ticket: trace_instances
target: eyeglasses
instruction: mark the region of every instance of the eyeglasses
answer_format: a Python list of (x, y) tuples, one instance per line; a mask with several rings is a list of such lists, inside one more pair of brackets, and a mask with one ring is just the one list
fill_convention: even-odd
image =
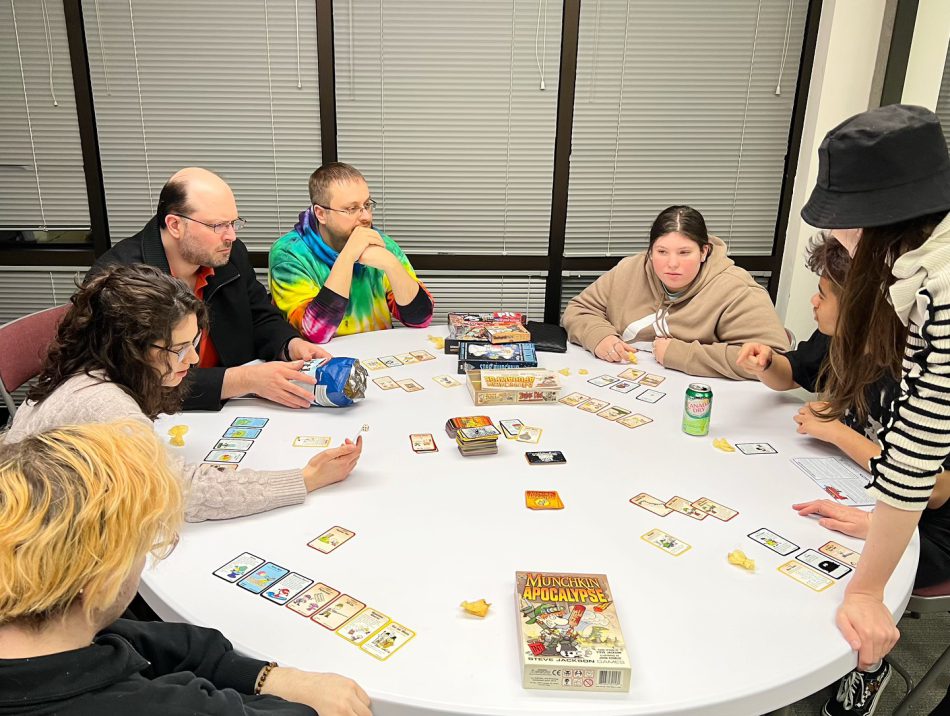
[(176, 531), (170, 541), (164, 545), (154, 547), (151, 553), (156, 561), (160, 561), (168, 558), (172, 554), (179, 543), (180, 539), (180, 534)]
[(370, 198), (366, 203), (356, 207), (352, 207), (344, 209), (334, 209), (327, 206), (316, 204), (313, 206), (318, 206), (328, 211), (334, 211), (349, 216), (356, 216), (364, 211), (371, 214), (378, 205), (378, 202)]
[(155, 344), (150, 344), (152, 347), (169, 352), (176, 356), (179, 363), (184, 363), (185, 359), (190, 351), (193, 350), (197, 353), (202, 337), (202, 333), (200, 330), (195, 338), (187, 345), (185, 347), (178, 350)]
[(237, 233), (247, 225), (247, 220), (240, 217), (231, 221), (212, 224), (207, 223), (186, 215), (178, 214), (173, 215), (201, 224), (210, 228), (218, 235), (223, 235), (229, 226)]

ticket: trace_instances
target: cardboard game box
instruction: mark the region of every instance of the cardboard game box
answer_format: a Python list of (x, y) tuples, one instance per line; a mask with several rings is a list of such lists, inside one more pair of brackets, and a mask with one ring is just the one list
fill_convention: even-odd
[(467, 341), (475, 341), (499, 344), (531, 341), (530, 334), (524, 326), (524, 314), (508, 312), (496, 312), (494, 313), (449, 313), (447, 318), (448, 326), (448, 334), (445, 344), (445, 354), (458, 354), (460, 344)]
[(468, 371), (475, 370), (509, 369), (516, 368), (536, 368), (538, 363), (534, 344), (529, 342), (503, 344), (499, 345), (481, 342), (462, 342), (459, 347), (458, 374), (464, 374)]
[(485, 371), (468, 371), (467, 376), (467, 385), (475, 406), (527, 403), (556, 403), (560, 397), (561, 385), (557, 374), (552, 371), (543, 369), (497, 369)]
[(518, 618), (520, 659), (523, 688), (565, 691), (605, 692), (628, 692), (630, 687), (630, 662), (606, 575), (597, 574), (526, 572), (518, 571), (516, 575), (516, 606)]

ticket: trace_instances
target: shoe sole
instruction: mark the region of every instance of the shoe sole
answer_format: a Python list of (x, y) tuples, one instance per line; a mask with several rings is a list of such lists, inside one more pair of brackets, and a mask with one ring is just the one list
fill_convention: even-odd
[[(873, 716), (879, 703), (880, 696), (888, 683), (891, 677), (892, 670), (889, 670), (882, 682), (873, 701), (871, 708), (867, 713), (866, 716)], [(827, 703), (822, 706), (821, 712), (821, 716), (832, 716), (827, 709)]]

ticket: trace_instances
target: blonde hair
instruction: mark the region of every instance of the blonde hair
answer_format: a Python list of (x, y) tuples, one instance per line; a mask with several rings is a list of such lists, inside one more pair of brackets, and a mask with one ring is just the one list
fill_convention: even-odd
[(17, 621), (39, 628), (49, 620), (65, 613), (81, 593), (84, 616), (92, 623), (96, 612), (112, 608), (138, 560), (148, 552), (159, 553), (174, 543), (182, 517), (182, 491), (178, 477), (170, 466), (165, 449), (150, 427), (134, 421), (66, 427), (32, 436), (12, 445), (0, 444), (0, 624)]

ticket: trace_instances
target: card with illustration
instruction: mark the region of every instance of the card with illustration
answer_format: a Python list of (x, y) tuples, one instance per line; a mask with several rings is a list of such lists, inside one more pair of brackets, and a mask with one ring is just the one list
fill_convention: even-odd
[(722, 521), (729, 521), (739, 514), (738, 511), (704, 497), (692, 502), (694, 508)]
[(360, 360), (360, 364), (365, 368), (370, 371), (376, 371), (384, 369), (388, 366), (376, 359), (369, 359), (367, 360)]
[(233, 427), (226, 430), (223, 436), (225, 438), (253, 439), (258, 438), (261, 432), (261, 428), (233, 428)]
[(414, 452), (421, 453), (438, 452), (438, 449), (432, 434), (410, 434), (409, 439), (410, 437), (411, 446)]
[(231, 464), (235, 464), (240, 462), (247, 453), (242, 451), (218, 450), (213, 450), (208, 454), (204, 460), (206, 462)]
[(534, 510), (558, 510), (564, 508), (564, 504), (557, 491), (543, 491), (529, 490), (525, 492), (525, 503), (528, 508)]
[(796, 559), (814, 568), (820, 572), (829, 576), (836, 580), (840, 579), (851, 572), (852, 568), (827, 557), (827, 556), (812, 549), (808, 549), (796, 556)]
[(396, 381), (399, 387), (400, 387), (407, 392), (412, 392), (421, 391), (424, 389), (423, 386), (413, 379), (407, 378), (397, 381)]
[(365, 604), (348, 595), (344, 594), (313, 615), (312, 620), (318, 624), (330, 630), (335, 631), (364, 608)]
[(662, 517), (669, 515), (673, 510), (666, 506), (665, 502), (644, 492), (637, 495), (629, 500), (632, 504), (636, 505), (652, 513)]
[(385, 366), (391, 368), (401, 366), (403, 363), (394, 356), (385, 356), (377, 358)]
[(610, 386), (610, 389), (622, 393), (628, 393), (640, 387), (636, 382), (622, 380)]
[(617, 422), (619, 424), (629, 428), (636, 428), (649, 423), (653, 422), (651, 418), (641, 414), (632, 414), (621, 418)]
[(268, 562), (259, 567), (256, 567), (237, 583), (238, 586), (255, 594), (259, 594), (271, 585), (288, 574), (290, 571), (272, 562)]
[(575, 392), (561, 398), (559, 402), (572, 407), (576, 406), (590, 399), (589, 396), (576, 392)]
[(284, 605), (292, 598), (308, 587), (313, 584), (313, 580), (297, 573), (291, 572), (282, 579), (265, 589), (260, 595), (266, 599), (280, 605)]
[(580, 410), (591, 413), (598, 413), (609, 405), (608, 401), (599, 400), (597, 399), (590, 399), (577, 406)]
[(600, 417), (610, 421), (614, 421), (627, 416), (631, 413), (631, 411), (616, 405), (613, 405), (597, 413), (598, 417)]
[(778, 571), (811, 589), (818, 592), (825, 590), (834, 584), (834, 580), (827, 576), (795, 560), (792, 560), (778, 567)]
[(518, 434), (514, 439), (520, 442), (535, 444), (539, 442), (541, 436), (543, 431), (540, 427), (523, 426)]
[(365, 640), (389, 622), (389, 617), (374, 609), (367, 607), (343, 626), (336, 630), (337, 635), (354, 644), (359, 644)]
[(205, 465), (209, 465), (222, 472), (229, 471), (234, 471), (238, 469), (240, 465), (234, 464), (206, 463), (201, 463)]
[(397, 354), (393, 356), (403, 364), (408, 365), (420, 362), (415, 356), (410, 353), (405, 353), (403, 354)]
[(662, 383), (665, 379), (665, 377), (657, 375), (651, 374), (645, 374), (639, 381), (640, 385), (648, 387), (655, 387)]
[(378, 659), (384, 661), (397, 651), (415, 636), (415, 632), (396, 622), (391, 622), (362, 644), (359, 648)]
[(459, 386), (462, 384), (457, 380), (449, 375), (439, 375), (433, 377), (433, 380), (441, 386), (446, 388), (450, 388)]
[(680, 556), (689, 550), (692, 546), (659, 529), (654, 529), (641, 536), (641, 539), (671, 555), (676, 557)]
[(308, 546), (323, 553), (327, 554), (333, 551), (353, 537), (357, 533), (339, 526), (334, 526), (313, 540), (308, 543)]
[(214, 450), (231, 450), (246, 451), (250, 449), (253, 444), (253, 440), (247, 439), (221, 439), (214, 445)]
[(525, 425), (520, 419), (504, 419), (499, 421), (499, 425), (500, 425), (504, 434), (507, 439), (515, 439)]
[(618, 382), (619, 379), (613, 376), (607, 375), (603, 375), (590, 379), (587, 382), (599, 387), (603, 387), (611, 385)]
[(754, 541), (783, 556), (788, 556), (799, 549), (798, 545), (765, 528), (760, 528), (747, 536)]
[(777, 450), (770, 444), (766, 443), (735, 443), (735, 447), (741, 452), (746, 455), (769, 454), (777, 454)]
[(643, 375), (645, 375), (645, 371), (632, 368), (628, 368), (620, 373), (618, 377), (622, 380), (633, 382), (638, 382)]
[(238, 417), (232, 422), (231, 427), (258, 428), (263, 428), (269, 420), (268, 418)]
[(664, 504), (674, 511), (685, 515), (697, 520), (702, 520), (706, 518), (707, 514), (695, 508), (692, 502), (683, 498), (678, 496), (674, 496)]
[(435, 356), (432, 355), (426, 351), (422, 350), (412, 351), (409, 353), (419, 362), (423, 362), (431, 360), (435, 360)]
[(245, 552), (214, 571), (214, 575), (228, 582), (234, 583), (244, 577), (247, 573), (251, 572), (264, 563), (265, 560), (250, 553)]
[(309, 618), (316, 612), (332, 602), (340, 593), (339, 591), (334, 589), (323, 583), (317, 583), (306, 590), (288, 602), (286, 606), (293, 611), (301, 615)]
[(647, 389), (635, 397), (639, 400), (650, 403), (656, 403), (667, 394), (665, 393), (651, 389)]
[(860, 553), (845, 547), (837, 542), (831, 541), (819, 548), (819, 552), (847, 565), (852, 567), (856, 567), (860, 557)]
[(394, 379), (388, 376), (379, 376), (381, 377), (371, 379), (381, 390), (387, 390), (398, 389), (400, 386)]
[(293, 447), (318, 448), (325, 448), (329, 446), (331, 442), (331, 438), (328, 436), (295, 436), (293, 443)]

